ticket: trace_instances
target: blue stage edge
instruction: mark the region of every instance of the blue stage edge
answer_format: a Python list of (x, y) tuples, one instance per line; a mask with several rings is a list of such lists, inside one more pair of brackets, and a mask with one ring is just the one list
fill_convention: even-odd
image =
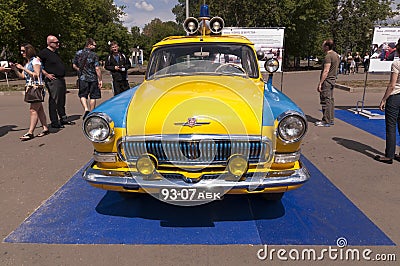
[(163, 203), (147, 195), (134, 199), (127, 200), (120, 197), (118, 193), (108, 192), (93, 188), (83, 181), (81, 177), (83, 168), (4, 240), (11, 243), (83, 244), (148, 244), (179, 245), (194, 244), (217, 245), (237, 244), (302, 245), (335, 245), (338, 238), (345, 237), (349, 246), (396, 245), (327, 179), (316, 167), (303, 157), (303, 161), (311, 173), (312, 179), (298, 190), (286, 193), (281, 201), (273, 203), (267, 202), (256, 196), (226, 196), (224, 200), (196, 207), (179, 207)]
[[(335, 110), (335, 117), (349, 124), (365, 131), (369, 133), (385, 140), (386, 139), (385, 130), (385, 119), (370, 119), (366, 117), (352, 112), (348, 110)], [(382, 115), (385, 113), (379, 110), (375, 110), (372, 112), (378, 113)], [(397, 137), (396, 143), (400, 147), (400, 137)], [(399, 136), (399, 132), (397, 130), (397, 136)], [(384, 147), (381, 148), (384, 150)]]

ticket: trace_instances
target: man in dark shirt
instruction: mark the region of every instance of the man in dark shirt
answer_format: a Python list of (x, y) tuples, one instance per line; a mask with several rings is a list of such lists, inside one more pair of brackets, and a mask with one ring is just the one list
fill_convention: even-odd
[[(100, 66), (99, 59), (97, 55), (94, 51), (96, 47), (96, 42), (92, 38), (88, 38), (84, 49), (80, 50), (77, 52), (73, 61), (73, 68), (78, 72), (79, 82), (79, 89), (78, 96), (80, 100), (85, 112), (82, 118), (85, 119), (88, 114), (96, 107), (96, 100), (101, 98), (102, 76)], [(89, 104), (88, 101), (89, 96), (90, 97)]]
[(47, 47), (40, 51), (39, 56), (42, 62), (43, 68), (43, 72), (45, 79), (45, 83), (49, 93), (49, 114), (51, 122), (51, 126), (54, 128), (63, 128), (65, 124), (71, 125), (76, 123), (69, 121), (65, 111), (66, 95), (65, 68), (65, 66), (57, 52), (60, 43), (57, 37), (50, 34), (47, 38)]
[(114, 95), (118, 94), (129, 89), (129, 86), (127, 70), (131, 67), (130, 61), (123, 53), (119, 52), (119, 47), (117, 42), (113, 41), (110, 45), (111, 54), (107, 58), (105, 62), (105, 69), (110, 71), (112, 76), (113, 81), (113, 85)]

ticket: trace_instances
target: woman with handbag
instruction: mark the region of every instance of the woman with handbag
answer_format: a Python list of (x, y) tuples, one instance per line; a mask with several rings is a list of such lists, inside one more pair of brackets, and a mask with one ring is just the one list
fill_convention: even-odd
[[(19, 138), (23, 141), (29, 140), (34, 138), (33, 134), (39, 119), (41, 123), (44, 130), (36, 136), (40, 137), (50, 134), (49, 130), (47, 126), (46, 117), (42, 103), (44, 100), (44, 88), (42, 84), (42, 78), (41, 63), (40, 59), (36, 55), (35, 48), (30, 44), (26, 44), (21, 46), (21, 55), (23, 56), (25, 65), (23, 66), (20, 64), (13, 64), (12, 67), (15, 72), (20, 78), (24, 78), (26, 81), (26, 88), (25, 93), (27, 94), (29, 90), (33, 88), (40, 90), (39, 97), (36, 99), (32, 98), (29, 100), (30, 106), (30, 124), (28, 132)], [(27, 97), (25, 97), (25, 101), (27, 101)]]

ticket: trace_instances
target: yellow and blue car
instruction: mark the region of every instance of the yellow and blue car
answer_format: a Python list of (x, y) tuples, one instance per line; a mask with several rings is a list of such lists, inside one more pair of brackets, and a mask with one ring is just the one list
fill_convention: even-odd
[[(272, 74), (265, 82), (260, 71), (254, 45), (243, 36), (221, 35), (223, 20), (217, 17), (210, 20), (202, 17), (200, 21), (194, 18), (187, 19), (184, 24), (188, 36), (169, 37), (154, 45), (151, 54), (143, 83), (102, 103), (87, 116), (83, 124), (84, 135), (92, 142), (94, 148), (93, 161), (83, 173), (83, 178), (92, 185), (101, 189), (117, 191), (124, 195), (135, 193), (148, 193), (173, 204), (192, 205), (222, 199), (224, 194), (262, 194), (266, 199), (279, 200), (285, 192), (301, 187), (311, 176), (300, 160), (300, 146), (307, 129), (306, 118), (301, 109), (285, 95), (272, 86)], [(278, 63), (274, 58), (264, 64), (268, 71), (273, 72), (278, 69)]]

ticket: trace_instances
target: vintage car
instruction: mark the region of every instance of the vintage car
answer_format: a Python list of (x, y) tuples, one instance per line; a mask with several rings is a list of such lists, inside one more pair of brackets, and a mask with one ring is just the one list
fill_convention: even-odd
[[(118, 191), (125, 196), (141, 193), (148, 193), (172, 204), (191, 205), (222, 199), (224, 194), (260, 194), (271, 200), (279, 200), (285, 192), (302, 186), (309, 178), (309, 173), (300, 160), (300, 145), (307, 128), (306, 117), (298, 106), (272, 85), (272, 74), (265, 82), (260, 71), (254, 45), (246, 37), (235, 35), (220, 35), (224, 20), (217, 18), (209, 20), (203, 16), (200, 21), (194, 18), (187, 19), (184, 24), (189, 36), (165, 38), (153, 47), (143, 83), (102, 103), (87, 116), (83, 124), (84, 135), (92, 142), (94, 149), (93, 160), (83, 174), (83, 178), (93, 186), (107, 190)], [(279, 65), (275, 58), (265, 62), (265, 68), (271, 72), (276, 71)]]

